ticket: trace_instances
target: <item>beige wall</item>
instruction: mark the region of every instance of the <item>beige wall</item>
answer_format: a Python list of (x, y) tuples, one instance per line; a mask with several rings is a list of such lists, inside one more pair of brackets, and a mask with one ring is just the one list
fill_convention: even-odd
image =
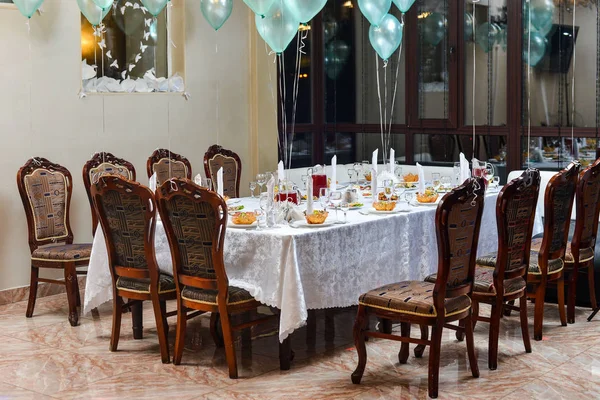
[[(15, 182), (15, 175), (19, 167), (31, 156), (42, 156), (66, 166), (73, 174), (74, 188), (71, 216), (76, 242), (91, 241), (90, 212), (81, 177), (81, 167), (94, 151), (105, 150), (130, 160), (136, 167), (140, 181), (146, 184), (145, 161), (154, 148), (168, 146), (170, 130), (172, 150), (186, 155), (193, 164), (194, 174), (202, 171), (202, 158), (207, 147), (217, 141), (215, 107), (216, 79), (220, 79), (220, 144), (239, 153), (244, 165), (242, 188), (246, 191), (248, 180), (260, 165), (261, 169), (274, 168), (276, 159), (275, 109), (262, 98), (266, 73), (254, 67), (266, 65), (263, 41), (255, 47), (254, 26), (247, 7), (236, 0), (232, 17), (218, 32), (219, 52), (215, 57), (215, 33), (202, 18), (198, 0), (186, 0), (185, 43), (176, 43), (185, 47), (186, 86), (192, 97), (188, 102), (180, 95), (156, 94), (131, 94), (91, 95), (82, 101), (78, 97), (80, 82), (80, 15), (75, 0), (45, 0), (43, 16), (36, 15), (31, 21), (31, 63), (28, 54), (28, 36), (24, 18), (12, 7), (0, 7), (0, 76), (2, 83), (0, 93), (0, 134), (3, 155), (0, 164), (4, 173), (0, 179), (0, 290), (27, 285), (29, 281), (29, 256), (25, 218)], [(105, 130), (102, 134), (102, 111), (104, 99)], [(29, 86), (32, 81), (30, 103)]]

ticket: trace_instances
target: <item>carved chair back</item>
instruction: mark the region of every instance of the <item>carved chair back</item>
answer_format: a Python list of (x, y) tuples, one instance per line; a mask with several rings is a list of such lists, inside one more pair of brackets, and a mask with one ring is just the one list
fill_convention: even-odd
[(155, 172), (157, 179), (157, 189), (164, 182), (172, 178), (191, 179), (192, 173), (192, 169), (190, 161), (185, 157), (179, 154), (172, 152), (167, 149), (156, 149), (148, 159), (147, 164), (147, 173), (149, 179)]
[(218, 145), (212, 145), (204, 155), (204, 166), (206, 177), (212, 179), (213, 185), (216, 185), (216, 179), (219, 168), (223, 167), (223, 194), (232, 198), (240, 196), (240, 184), (242, 168), (241, 158), (235, 152), (225, 149)]

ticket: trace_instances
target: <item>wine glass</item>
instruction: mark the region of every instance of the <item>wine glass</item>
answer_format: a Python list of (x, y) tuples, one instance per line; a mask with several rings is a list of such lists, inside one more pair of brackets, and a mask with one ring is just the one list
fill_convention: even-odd
[(441, 183), (443, 188), (448, 191), (449, 190), (450, 190), (452, 183), (452, 178), (449, 176), (442, 176), (440, 180)]
[(498, 190), (500, 185), (500, 177), (498, 176), (494, 176), (491, 183), (495, 190)]
[(344, 215), (344, 222), (342, 223), (347, 223), (347, 213), (349, 210), (349, 203), (346, 201), (342, 201), (340, 204), (340, 209), (343, 211)]
[(390, 201), (394, 193), (394, 181), (391, 179), (387, 179), (383, 181), (384, 193), (386, 197), (387, 201)]
[(323, 187), (325, 188), (320, 188), (319, 195), (320, 202), (324, 211), (326, 210), (328, 205), (329, 205), (329, 197), (330, 193), (329, 188)]
[(254, 212), (256, 216), (257, 220), (257, 228), (255, 229), (259, 230), (264, 229), (266, 226), (266, 221), (265, 212), (261, 209), (255, 209)]
[(353, 166), (356, 176), (356, 182), (358, 185), (359, 181), (359, 177), (361, 172), (363, 168), (361, 163), (355, 162)]
[(492, 183), (493, 180), (495, 175), (495, 171), (494, 166), (490, 163), (486, 163), (485, 168), (485, 177), (489, 183)]
[(432, 186), (433, 186), (435, 191), (438, 191), (441, 185), (440, 174), (441, 173), (432, 173)]
[(249, 188), (251, 192), (251, 198), (253, 199), (255, 198), (254, 193), (255, 190), (257, 186), (257, 182), (253, 181), (252, 180), (249, 184)]
[(338, 207), (343, 200), (343, 192), (339, 190), (333, 190), (335, 191), (330, 191), (329, 197), (329, 201), (334, 205), (334, 207), (336, 214), (336, 221), (339, 222), (338, 215)]
[(262, 193), (260, 194), (259, 203), (259, 207), (265, 212), (266, 212), (269, 204), (269, 198), (268, 193)]
[(414, 197), (414, 193), (410, 191), (406, 191), (404, 195), (405, 201), (409, 204), (413, 201)]
[(354, 171), (353, 167), (349, 167), (347, 170), (347, 173), (349, 177), (349, 181), (351, 185), (352, 182), (352, 177), (354, 173)]
[(457, 186), (460, 184), (461, 168), (460, 162), (455, 162), (453, 168), (454, 177), (455, 181), (455, 185)]
[(365, 184), (369, 183), (366, 178), (367, 176), (371, 174), (371, 170), (370, 166), (369, 161), (362, 161), (361, 166), (362, 164), (362, 170), (361, 172), (364, 178), (364, 180)]
[(394, 171), (395, 175), (399, 178), (403, 177), (402, 176), (402, 167), (401, 167), (398, 165), (396, 165)]
[(263, 187), (266, 183), (267, 182), (267, 178), (266, 174), (264, 174), (260, 173), (256, 175), (256, 181), (259, 186), (259, 194), (262, 193), (263, 189)]

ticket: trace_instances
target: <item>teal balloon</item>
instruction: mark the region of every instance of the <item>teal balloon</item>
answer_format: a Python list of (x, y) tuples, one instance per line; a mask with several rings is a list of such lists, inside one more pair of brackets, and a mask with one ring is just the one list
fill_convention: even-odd
[(260, 35), (275, 53), (280, 54), (285, 50), (297, 34), (300, 23), (291, 12), (286, 1), (276, 0), (263, 17), (258, 14), (255, 15), (255, 22), (257, 30)]
[(150, 13), (151, 14), (155, 17), (159, 15), (165, 7), (169, 1), (167, 0), (141, 0), (142, 3)]
[(336, 80), (346, 65), (351, 53), (351, 48), (347, 43), (341, 40), (334, 40), (325, 47), (324, 58), (324, 62), (325, 72), (328, 77), (333, 80)]
[(201, 11), (204, 17), (213, 28), (216, 31), (223, 26), (223, 25), (231, 15), (233, 6), (233, 0), (201, 0)]
[[(546, 31), (545, 34), (547, 34), (551, 28), (555, 9), (554, 0), (530, 0), (530, 3), (526, 2), (524, 3), (523, 10), (524, 26), (527, 28), (529, 24), (529, 18), (531, 18), (531, 25), (537, 30), (542, 32)], [(531, 17), (528, 16), (531, 9)]]
[(296, 19), (303, 23), (307, 23), (313, 19), (323, 8), (327, 2), (327, 0), (287, 0), (288, 7), (294, 15)]
[(549, 36), (547, 35), (551, 32), (554, 25), (552, 19), (550, 19), (545, 25), (539, 28), (538, 27), (538, 32), (542, 34), (544, 36)]
[(392, 0), (358, 0), (358, 5), (362, 13), (367, 19), (371, 24), (376, 26), (380, 24), (384, 18), (391, 8)]
[(384, 60), (388, 60), (389, 58), (400, 45), (402, 41), (403, 33), (403, 26), (392, 14), (386, 14), (381, 22), (378, 26), (371, 25), (369, 32), (369, 39), (372, 46), (380, 57)]
[(476, 32), (476, 41), (480, 48), (486, 53), (493, 49), (494, 45), (498, 42), (499, 28), (493, 24), (487, 22), (477, 27)]
[(279, 2), (281, 0), (243, 0), (253, 12), (257, 15), (264, 17), (272, 5), (277, 1)]
[(393, 0), (394, 3), (402, 13), (406, 13), (411, 7), (415, 2), (415, 0)]
[(443, 39), (445, 35), (446, 31), (446, 21), (445, 17), (441, 14), (437, 12), (433, 12), (433, 13), (426, 17), (423, 23), (423, 34), (424, 40), (428, 43), (433, 46), (437, 46)]
[(468, 13), (465, 13), (464, 24), (464, 40), (468, 42), (472, 40), (473, 38), (473, 18), (472, 14)]
[(97, 6), (93, 0), (77, 0), (77, 3), (82, 13), (90, 23), (93, 27), (101, 24), (104, 18), (108, 13), (110, 9), (103, 10), (103, 9)]
[(102, 9), (105, 10), (109, 9), (113, 4), (114, 2), (114, 0), (93, 0), (96, 5)]
[(13, 2), (17, 7), (21, 14), (28, 18), (31, 18), (35, 12), (39, 9), (44, 0), (13, 0)]
[(546, 38), (540, 33), (536, 31), (532, 31), (530, 34), (531, 38), (531, 42), (530, 49), (527, 43), (528, 41), (529, 35), (524, 35), (523, 60), (531, 66), (534, 67), (543, 59), (546, 53), (548, 42)]

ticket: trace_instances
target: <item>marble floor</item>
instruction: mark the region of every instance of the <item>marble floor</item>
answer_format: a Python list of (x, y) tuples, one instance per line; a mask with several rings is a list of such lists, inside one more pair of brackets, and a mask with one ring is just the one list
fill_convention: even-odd
[[(277, 339), (270, 326), (256, 332), (251, 348), (236, 346), (240, 379), (229, 380), (223, 350), (214, 346), (208, 330), (208, 319), (202, 316), (190, 323), (185, 351), (181, 366), (161, 364), (153, 313), (147, 305), (144, 310), (144, 340), (133, 340), (129, 313), (124, 315), (118, 352), (108, 352), (111, 324), (111, 309), (102, 308), (98, 316), (83, 316), (80, 326), (73, 328), (68, 324), (65, 294), (39, 299), (33, 319), (24, 318), (26, 306), (24, 302), (0, 306), (0, 399), (67, 399), (154, 398), (168, 396), (180, 399), (394, 399), (427, 398), (427, 351), (421, 360), (411, 356), (405, 366), (397, 363), (399, 343), (372, 339), (367, 344), (368, 362), (362, 385), (353, 385), (349, 379), (357, 360), (351, 334), (354, 310), (343, 310), (335, 313), (332, 324), (325, 327), (325, 312), (318, 312), (316, 345), (307, 346), (305, 327), (294, 334), (292, 344), (295, 355), (291, 371), (279, 371)], [(559, 325), (556, 305), (548, 305), (546, 311), (544, 341), (533, 343), (533, 354), (524, 353), (517, 316), (502, 319), (498, 371), (487, 369), (487, 325), (482, 323), (476, 327), (475, 338), (481, 376), (477, 379), (470, 376), (465, 342), (456, 342), (453, 331), (445, 331), (440, 376), (440, 398), (516, 399), (521, 398), (556, 399), (596, 398), (600, 392), (600, 317), (589, 323), (585, 321), (589, 310), (577, 309), (577, 324), (564, 327)], [(170, 319), (172, 343), (175, 319)]]

